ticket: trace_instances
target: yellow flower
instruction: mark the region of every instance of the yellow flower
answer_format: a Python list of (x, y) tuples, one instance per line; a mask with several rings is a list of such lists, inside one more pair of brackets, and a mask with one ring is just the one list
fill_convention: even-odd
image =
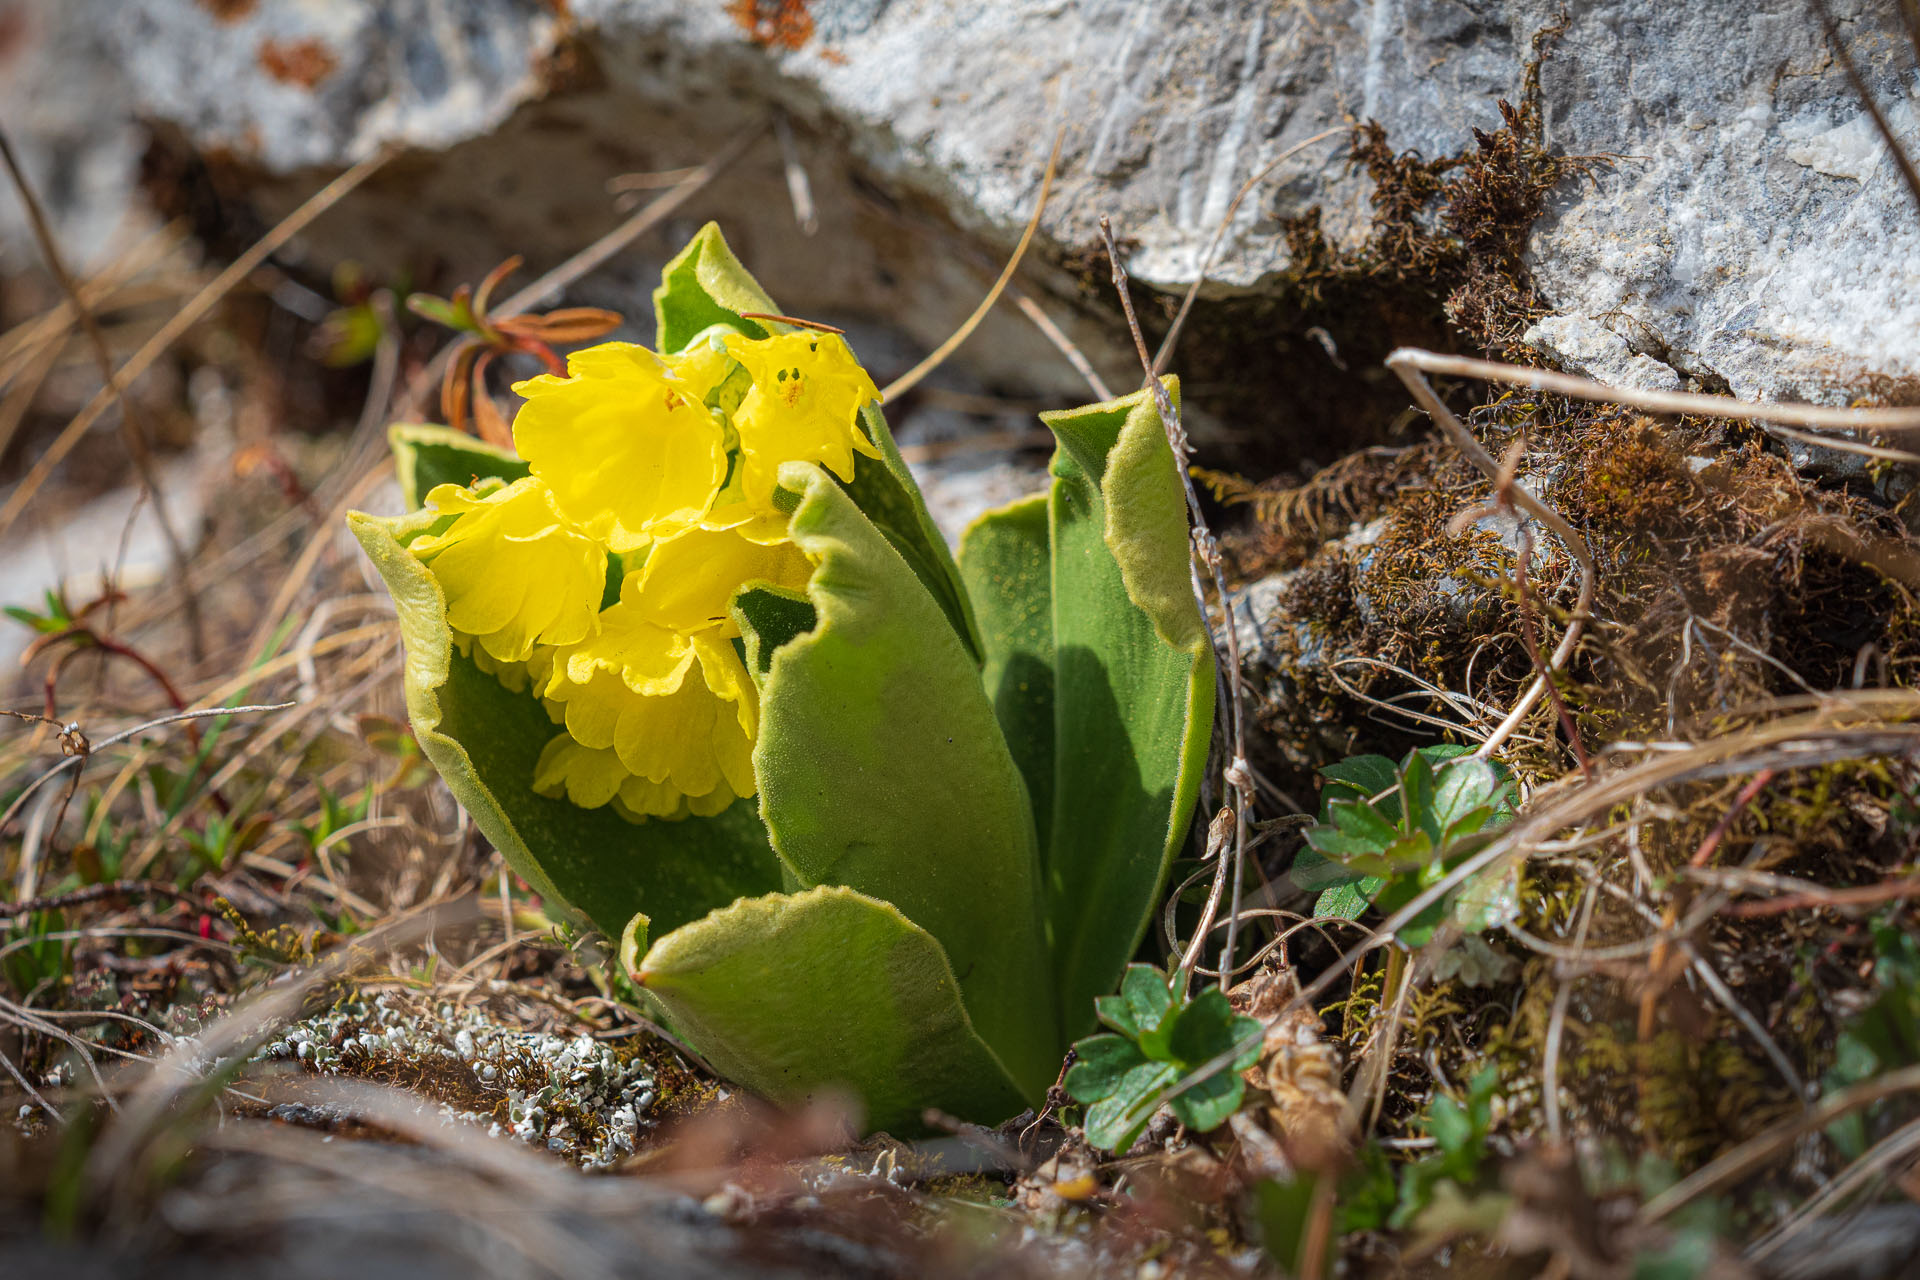
[(844, 480), (852, 480), (855, 451), (879, 458), (879, 452), (857, 425), (860, 408), (880, 398), (877, 388), (840, 336), (816, 332), (798, 332), (757, 340), (729, 334), (725, 339), (726, 350), (748, 370), (753, 386), (732, 417), (741, 444), (741, 480), (748, 503), (765, 508), (770, 502), (780, 464), (791, 459), (820, 463)]
[(569, 355), (567, 378), (542, 375), (514, 386), (527, 400), (513, 421), (514, 444), (535, 475), (551, 487), (557, 509), (582, 529), (622, 554), (643, 547), (653, 538), (695, 526), (707, 512), (726, 473), (725, 431), (703, 402), (725, 367), (722, 361), (689, 357), (666, 361), (645, 348), (629, 343), (606, 343)]
[(501, 663), (525, 662), (537, 643), (560, 645), (578, 643), (592, 632), (606, 582), (605, 549), (561, 520), (547, 488), (536, 479), (525, 478), (503, 486), (469, 489), (449, 484), (435, 487), (425, 499), (431, 507), (456, 517), (444, 531), (415, 538), (408, 548), (427, 565), (446, 595), (448, 622), (454, 631), (473, 637), (488, 656)]
[[(628, 773), (669, 790), (630, 806), (637, 811), (661, 813), (671, 795), (723, 808), (733, 797), (754, 795), (756, 788), (750, 759), (758, 720), (757, 694), (732, 642), (717, 625), (690, 633), (670, 629), (649, 617), (639, 572), (624, 580), (621, 600), (602, 614), (598, 634), (557, 654), (543, 695), (561, 708), (567, 735), (582, 746), (598, 752), (610, 751)], [(606, 757), (589, 758), (551, 748), (546, 788), (564, 784), (570, 793), (599, 794), (606, 789)]]
[(679, 632), (692, 632), (716, 626), (728, 637), (740, 634), (727, 609), (735, 592), (747, 582), (762, 582), (794, 590), (804, 589), (812, 573), (812, 563), (796, 544), (784, 538), (773, 542), (758, 542), (741, 528), (719, 529), (699, 528), (657, 542), (649, 552), (638, 583), (638, 606), (650, 621)]
[(690, 816), (715, 816), (738, 798), (725, 784), (703, 797), (688, 797), (668, 783), (656, 783), (629, 773), (614, 750), (587, 748), (564, 732), (550, 740), (536, 765), (534, 787), (538, 794), (564, 799), (583, 808), (597, 808), (610, 803), (623, 818), (637, 822), (650, 818), (677, 820)]

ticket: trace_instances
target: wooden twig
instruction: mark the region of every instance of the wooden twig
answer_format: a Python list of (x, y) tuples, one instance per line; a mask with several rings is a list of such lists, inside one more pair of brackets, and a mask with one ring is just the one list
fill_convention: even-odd
[(1197, 607), (1227, 686), (1228, 738), (1232, 752), (1222, 775), (1233, 796), (1234, 830), (1230, 863), (1220, 862), (1217, 875), (1230, 875), (1231, 888), (1219, 983), (1223, 992), (1228, 986), (1236, 946), (1249, 816), (1256, 792), (1246, 756), (1242, 674), (1237, 630), (1231, 617), (1231, 597), (1225, 588), (1220, 547), (1206, 519), (1191, 473), (1191, 442), (1165, 384), (1156, 373), (1131, 298), (1128, 278), (1108, 217), (1100, 217), (1100, 227), (1112, 270), (1112, 278), (1144, 373), (1169, 442), (1188, 507), (1189, 529), (1194, 553), (1208, 575), (1225, 619), (1217, 634), (1209, 619), (1205, 589), (1197, 575), (1193, 578)]
[(944, 342), (919, 363), (881, 390), (882, 403), (895, 399), (916, 385), (937, 368), (972, 334), (997, 301), (1013, 277), (1038, 228), (1052, 189), (1065, 130), (1063, 126), (1056, 134), (1034, 210), (1013, 253), (999, 276), (979, 305)]
[(96, 317), (64, 259), (36, 193), (19, 163), (7, 134), (0, 129), (0, 160), (5, 166), (26, 211), (32, 232), (47, 266), (67, 298), (92, 351), (106, 391), (120, 403), (122, 433), (138, 479), (152, 507), (184, 598), (190, 658), (196, 665), (205, 658), (203, 623), (197, 593), (188, 579), (186, 549), (174, 527), (154, 465), (150, 439), (134, 400), (125, 394), (125, 385), (117, 370)]

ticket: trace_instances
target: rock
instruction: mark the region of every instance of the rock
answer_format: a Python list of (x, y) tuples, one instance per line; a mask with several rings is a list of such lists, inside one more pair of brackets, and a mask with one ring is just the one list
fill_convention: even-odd
[[(1595, 163), (1562, 183), (1530, 240), (1528, 262), (1551, 315), (1528, 338), (1564, 365), (1635, 386), (1708, 385), (1748, 396), (1837, 400), (1920, 376), (1920, 217), (1803, 0), (1754, 0), (1732, 21), (1718, 7), (1617, 0), (1581, 6), (1554, 35), (1559, 5), (1542, 0), (1382, 0), (1266, 6), (1215, 0), (962, 4), (949, 0), (669, 0), (341, 0), (325, 5), (229, 0), (47, 0), (27, 8), (0, 102), (60, 89), (67, 108), (26, 113), (15, 126), (42, 176), (85, 175), (47, 188), (70, 222), (101, 225), (106, 171), (130, 161), (125, 119), (136, 116), (203, 157), (272, 216), (327, 174), (391, 141), (413, 150), (292, 250), (316, 267), (349, 253), (389, 268), (425, 262), (435, 278), (470, 279), (511, 251), (550, 265), (616, 221), (603, 183), (615, 174), (693, 164), (776, 110), (794, 120), (822, 231), (810, 240), (791, 214), (783, 152), (771, 140), (580, 293), (639, 312), (657, 260), (702, 216), (719, 216), (782, 303), (813, 315), (881, 321), (924, 350), (970, 310), (1033, 205), (1054, 129), (1065, 126), (1060, 176), (1032, 283), (1113, 386), (1130, 386), (1135, 368), (1099, 279), (1096, 219), (1111, 214), (1140, 280), (1171, 291), (1192, 282), (1239, 186), (1290, 147), (1375, 117), (1394, 148), (1445, 156), (1501, 124), (1495, 99), (1521, 97), (1537, 38), (1546, 143)], [(1338, 136), (1309, 145), (1236, 210), (1209, 275), (1214, 296), (1271, 294), (1290, 268), (1284, 221), (1318, 205), (1334, 245), (1355, 245), (1369, 226), (1368, 179), (1338, 159)], [(1085, 393), (1070, 369), (1010, 308), (1000, 308), (959, 358), (986, 385), (1058, 399)], [(1889, 6), (1835, 0), (1843, 33), (1897, 131), (1920, 148), (1912, 57)], [(1313, 371), (1271, 358), (1245, 375), (1295, 382)]]

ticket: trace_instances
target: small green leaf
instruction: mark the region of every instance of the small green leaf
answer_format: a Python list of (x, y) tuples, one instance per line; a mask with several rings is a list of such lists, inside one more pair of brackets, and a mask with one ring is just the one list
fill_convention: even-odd
[[(1328, 781), (1323, 791), (1323, 820), (1325, 820), (1325, 806), (1335, 800), (1346, 799), (1369, 800), (1398, 788), (1399, 776), (1395, 763), (1387, 757), (1375, 755), (1363, 755), (1348, 758), (1322, 768), (1317, 772)], [(1392, 819), (1398, 819), (1398, 796), (1390, 796), (1379, 801), (1378, 806)]]
[(1084, 1122), (1087, 1139), (1094, 1147), (1119, 1153), (1131, 1148), (1155, 1111), (1154, 1100), (1178, 1079), (1178, 1069), (1174, 1064), (1144, 1061), (1123, 1077), (1109, 1094), (1089, 1106)]
[(784, 1105), (797, 1105), (828, 1090), (849, 1089), (865, 1103), (868, 1126), (903, 1133), (923, 1132), (922, 1112), (929, 1107), (968, 1117), (1003, 1118), (1020, 1111), (1028, 1096), (975, 1030), (947, 956), (934, 939), (890, 905), (844, 888), (820, 887), (803, 892), (744, 899), (656, 940), (636, 967), (633, 980), (661, 1006), (669, 1022), (701, 1050), (722, 1074)]
[(1063, 1085), (1069, 1095), (1081, 1100), (1096, 1101), (1111, 1096), (1119, 1087), (1126, 1074), (1148, 1060), (1135, 1043), (1124, 1035), (1094, 1035), (1075, 1046), (1078, 1060), (1066, 1075)]
[(1337, 886), (1322, 893), (1316, 901), (1315, 915), (1351, 920), (1358, 919), (1373, 903), (1374, 896), (1387, 882), (1385, 877), (1364, 877), (1354, 883)]

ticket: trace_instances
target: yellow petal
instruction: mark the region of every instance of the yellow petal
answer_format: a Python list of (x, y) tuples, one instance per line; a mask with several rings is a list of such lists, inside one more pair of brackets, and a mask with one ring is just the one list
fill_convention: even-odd
[(551, 487), (557, 509), (570, 520), (620, 553), (637, 550), (653, 537), (691, 527), (705, 515), (726, 473), (724, 431), (702, 401), (710, 388), (694, 380), (702, 367), (689, 363), (682, 372), (634, 343), (606, 343), (569, 356), (567, 378), (543, 375), (514, 386), (526, 399), (512, 426), (516, 447), (535, 475)]
[(555, 798), (564, 798), (583, 808), (598, 808), (612, 801), (631, 777), (612, 750), (597, 750), (584, 746), (565, 732), (548, 741), (535, 767), (534, 790), (539, 794)]
[(445, 484), (434, 489), (426, 499), (436, 510), (456, 516), (446, 530), (414, 539), (408, 548), (426, 563), (447, 598), (448, 624), (457, 632), (474, 637), (482, 650), (499, 663), (526, 662), (537, 644), (573, 644), (587, 637), (594, 629), (607, 574), (605, 549), (558, 518), (546, 486), (528, 477), (508, 485), (476, 491)]
[(655, 543), (639, 575), (638, 604), (647, 618), (659, 625), (685, 634), (716, 626), (727, 636), (740, 634), (727, 612), (733, 595), (746, 583), (764, 583), (795, 590), (805, 588), (814, 567), (804, 552), (788, 539), (770, 543), (755, 542), (737, 530), (694, 529)]

